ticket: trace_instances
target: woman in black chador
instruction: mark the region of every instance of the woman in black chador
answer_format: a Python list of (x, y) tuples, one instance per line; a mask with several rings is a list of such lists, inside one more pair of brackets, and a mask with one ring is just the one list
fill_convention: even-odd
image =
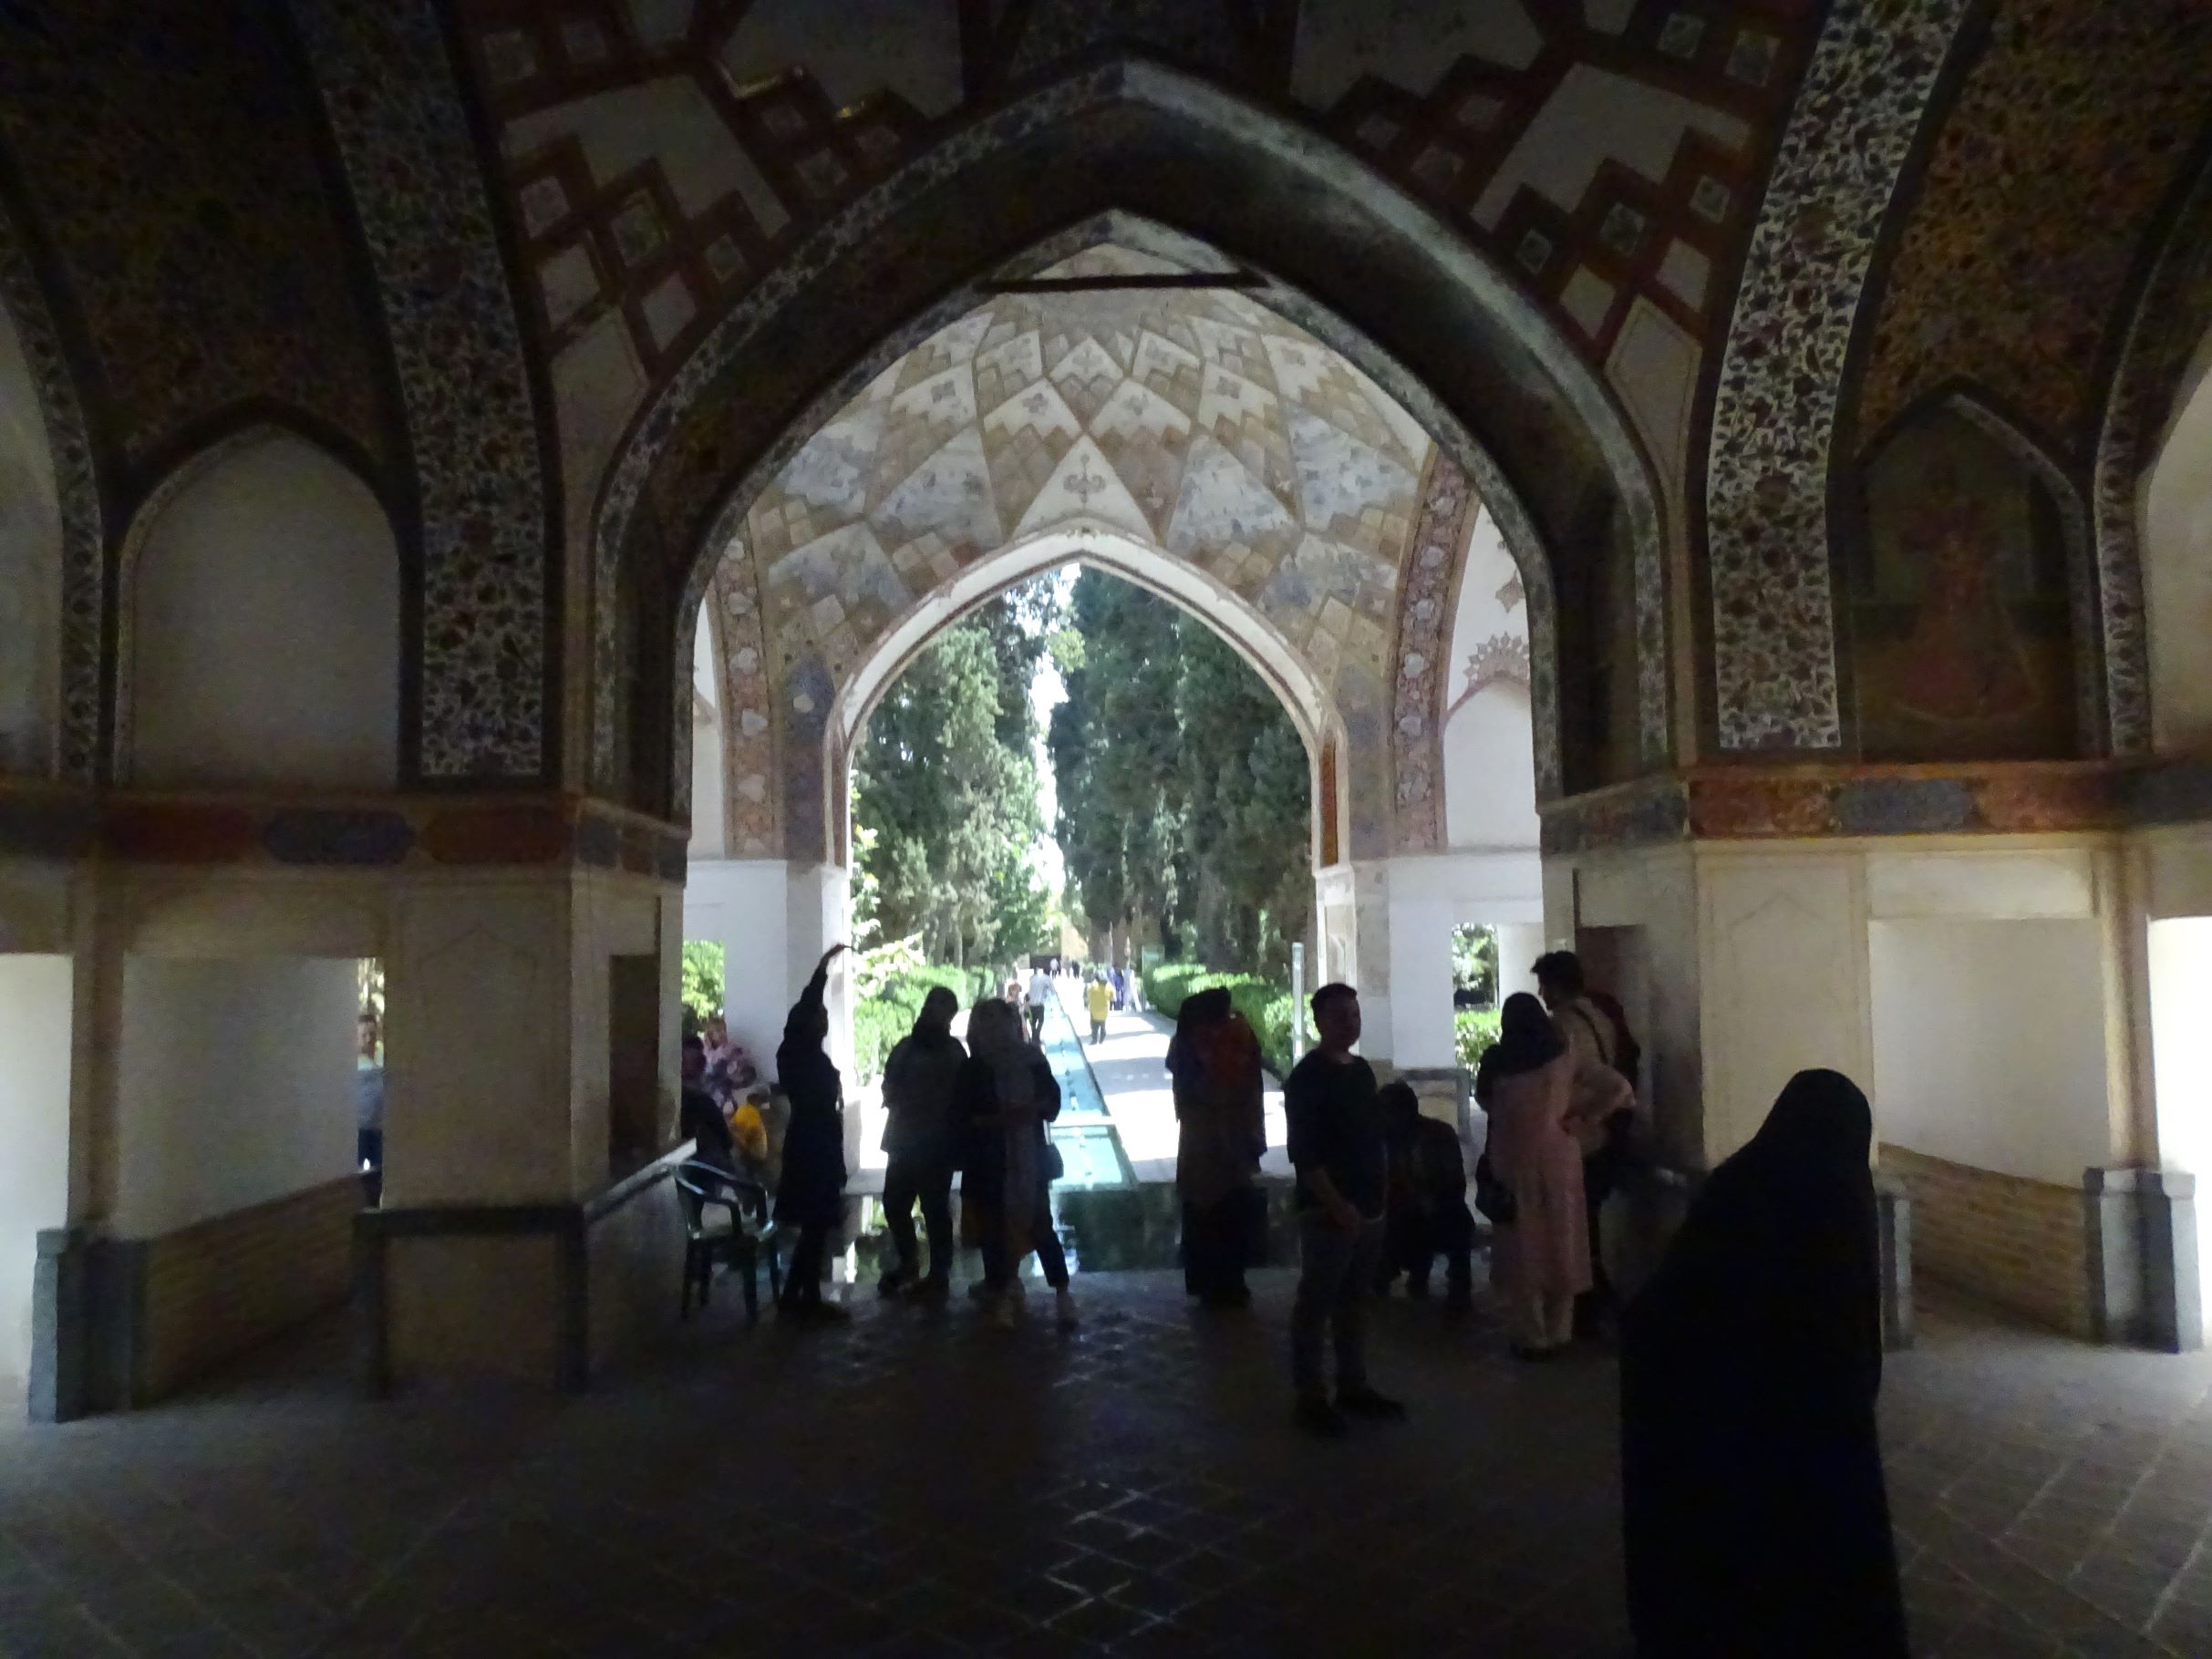
[(830, 1027), (824, 998), (830, 963), (846, 948), (840, 943), (825, 953), (790, 1014), (777, 1054), (778, 1082), (791, 1103), (777, 1200), (778, 1224), (796, 1231), (797, 1238), (779, 1312), (791, 1318), (843, 1318), (844, 1310), (822, 1297), (821, 1283), (830, 1235), (842, 1223), (847, 1171), (844, 1164), (842, 1078), (822, 1047)]
[(1908, 1652), (1875, 1417), (1882, 1346), (1876, 1200), (1868, 1165), (1872, 1115), (1863, 1093), (1841, 1074), (1815, 1069), (1793, 1077), (1753, 1139), (1711, 1175), (1655, 1276), (1624, 1313), (1621, 1364), (1625, 1547), (1631, 1623), (1641, 1659), (1830, 1655), (1886, 1659)]

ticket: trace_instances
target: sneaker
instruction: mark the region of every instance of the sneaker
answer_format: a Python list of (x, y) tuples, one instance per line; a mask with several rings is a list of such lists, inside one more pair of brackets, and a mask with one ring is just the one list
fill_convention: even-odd
[(1017, 1298), (1011, 1295), (1002, 1295), (994, 1299), (988, 1305), (988, 1318), (997, 1328), (1009, 1330), (1017, 1328), (1019, 1322), (1020, 1306)]
[(1349, 1434), (1349, 1425), (1343, 1415), (1324, 1397), (1300, 1398), (1294, 1410), (1294, 1420), (1297, 1427), (1315, 1437), (1327, 1439), (1341, 1439)]
[(849, 1323), (853, 1316), (851, 1311), (838, 1302), (825, 1300), (812, 1306), (811, 1316), (817, 1321), (827, 1324)]
[(912, 1278), (904, 1268), (885, 1272), (879, 1280), (878, 1293), (881, 1298), (888, 1300), (897, 1296), (906, 1291), (913, 1283)]
[(1336, 1409), (1347, 1416), (1383, 1421), (1402, 1421), (1409, 1416), (1404, 1403), (1382, 1395), (1369, 1386), (1339, 1390), (1336, 1401)]
[(1055, 1318), (1057, 1328), (1064, 1333), (1079, 1329), (1080, 1318), (1070, 1287), (1060, 1286), (1055, 1292)]
[(968, 1285), (966, 1294), (970, 1300), (980, 1303), (988, 1300), (994, 1293), (992, 1288), (987, 1280), (978, 1280)]
[(949, 1299), (949, 1279), (942, 1275), (931, 1274), (922, 1279), (915, 1291), (916, 1297), (926, 1305), (941, 1306)]

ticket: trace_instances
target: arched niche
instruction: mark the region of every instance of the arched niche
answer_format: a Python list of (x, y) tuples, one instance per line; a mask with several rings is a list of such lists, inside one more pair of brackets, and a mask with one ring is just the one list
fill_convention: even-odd
[(2212, 754), (2212, 334), (2206, 335), (2185, 375), (2161, 440), (2139, 487), (2138, 518), (2145, 604), (2154, 747), (2162, 754)]
[[(966, 128), (851, 204), (793, 249), (779, 274), (731, 308), (637, 417), (607, 473), (595, 515), (593, 733), (600, 778), (647, 809), (665, 810), (676, 787), (672, 774), (605, 764), (645, 706), (665, 725), (659, 694), (679, 677), (673, 628), (640, 636), (640, 695), (627, 703), (615, 604), (625, 567), (645, 562), (671, 591), (696, 593), (723, 543), (711, 528), (756, 497), (797, 448), (887, 364), (968, 310), (991, 283), (1020, 279), (1091, 242), (1182, 243), (1204, 251), (1208, 268), (1241, 270), (1252, 299), (1305, 328), (1380, 385), (1450, 455), (1500, 520), (1545, 620), (1535, 647), (1538, 772), (1544, 794), (1576, 793), (1664, 760), (1669, 726), (1661, 521), (1649, 462), (1602, 381), (1514, 282), (1450, 229), (1347, 153), (1205, 82), (1133, 58), (1111, 61), (1035, 90)], [(1635, 612), (1631, 629), (1611, 625), (1621, 594)], [(1601, 660), (1616, 644), (1631, 654), (1618, 663)]]
[(1860, 462), (1840, 544), (1845, 672), (1860, 755), (1869, 760), (1910, 761), (2063, 758), (2095, 750), (2099, 743), (2094, 650), (2086, 520), (2079, 496), (2064, 474), (2021, 428), (1972, 396), (1955, 389), (1924, 401), (1887, 428)]
[(144, 508), (124, 547), (117, 709), (119, 772), (141, 788), (305, 787), (339, 789), (389, 789), (398, 774), (400, 565), (383, 504), (359, 478), (323, 450), (287, 430), (256, 427), (202, 453), (172, 474)]
[(1443, 685), (1445, 702), (1441, 742), (1447, 844), (1453, 850), (1529, 849), (1539, 842), (1530, 696), (1531, 661), (1526, 596), (1521, 576), (1491, 515), (1478, 514), (1463, 553)]
[(5, 305), (0, 305), (0, 775), (47, 776), (54, 769), (60, 657), (60, 577), (62, 527), (56, 477), (38, 393), (16, 326)]

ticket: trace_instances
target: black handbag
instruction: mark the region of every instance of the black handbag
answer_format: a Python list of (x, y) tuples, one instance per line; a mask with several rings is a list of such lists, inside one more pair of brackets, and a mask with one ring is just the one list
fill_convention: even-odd
[(1473, 1176), (1475, 1208), (1495, 1226), (1512, 1225), (1517, 1215), (1517, 1205), (1512, 1189), (1496, 1179), (1489, 1156), (1486, 1152), (1477, 1159)]

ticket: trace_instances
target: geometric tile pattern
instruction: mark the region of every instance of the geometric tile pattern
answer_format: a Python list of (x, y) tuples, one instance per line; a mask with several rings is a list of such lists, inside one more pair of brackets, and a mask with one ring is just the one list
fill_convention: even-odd
[(102, 589), (105, 557), (101, 500), (93, 455), (74, 378), (37, 280), (7, 214), (0, 210), (0, 302), (16, 331), (36, 387), (44, 435), (54, 469), (61, 532), (59, 690), (55, 773), (69, 782), (90, 783), (97, 770), (99, 743)]
[[(1022, 1331), (987, 1330), (962, 1301), (940, 1315), (862, 1295), (849, 1326), (797, 1334), (769, 1320), (749, 1332), (726, 1292), (669, 1351), (570, 1401), (433, 1396), (398, 1406), (354, 1398), (336, 1326), (286, 1343), (178, 1403), (60, 1427), (0, 1424), (0, 1624), (25, 1651), (94, 1659), (128, 1654), (688, 1655), (1228, 1655), (1401, 1653), (1475, 1659), (1609, 1659), (1627, 1651), (1619, 1553), (1617, 1367), (1597, 1348), (1541, 1369), (1511, 1360), (1485, 1288), (1464, 1320), (1399, 1296), (1371, 1310), (1373, 1372), (1411, 1417), (1316, 1448), (1289, 1428), (1282, 1347), (1291, 1275), (1263, 1270), (1248, 1313), (1194, 1315), (1171, 1273), (1078, 1273), (1082, 1331), (1059, 1338), (1034, 1307)], [(1924, 1300), (1914, 1348), (1885, 1362), (1879, 1417), (1913, 1651), (1923, 1659), (2168, 1659), (2212, 1651), (2212, 1361), (2090, 1348)]]
[[(603, 0), (463, 0), (464, 34), (472, 76), (501, 128), (505, 178), (542, 283), (543, 318), (556, 348), (610, 306), (621, 308), (656, 378), (695, 343), (733, 294), (755, 284), (803, 232), (970, 115), (1051, 67), (1108, 45), (1138, 43), (1277, 105), (1297, 106), (1503, 261), (1518, 255), (1529, 289), (1599, 361), (1638, 294), (1669, 312), (1699, 339), (1725, 311), (1722, 272), (1747, 227), (1770, 134), (1803, 62), (1817, 5), (1773, 0), (1732, 17), (1646, 3), (1613, 18), (1585, 19), (1577, 6), (1498, 5), (1505, 24), (1466, 23), (1415, 8), (1344, 26), (1349, 0), (1247, 7), (1221, 0), (1032, 4), (995, 8), (947, 0), (867, 7), (850, 21), (788, 4), (706, 7), (662, 0), (652, 24)], [(1519, 180), (1516, 149), (1556, 142), (1557, 130), (1536, 130), (1557, 99), (1558, 131), (1587, 128), (1577, 75), (1604, 74), (1685, 100), (1706, 127), (1657, 139), (1629, 122), (1617, 146), (1591, 138), (1587, 183), (1576, 196)], [(624, 122), (639, 136), (592, 164), (575, 127)], [(1494, 180), (1510, 174), (1502, 202), (1472, 211)], [(1597, 316), (1586, 309), (1593, 282), (1607, 294)], [(656, 324), (648, 299), (675, 286)]]
[(1719, 738), (1723, 750), (1833, 750), (1843, 742), (1829, 577), (1828, 467), (1855, 315), (1887, 209), (1939, 70), (1969, 9), (1966, 0), (1933, 0), (1902, 8), (1868, 0), (1839, 0), (1831, 9), (1778, 150), (1749, 252), (1718, 378), (1704, 485)]
[[(1809, 48), (1815, 5), (1714, 9), (1641, 5), (1613, 31), (1580, 15), (1585, 7), (1530, 5), (1525, 11), (1535, 50), (1511, 64), (1472, 53), (1450, 61), (1425, 93), (1413, 94), (1377, 73), (1361, 76), (1325, 114), (1327, 129), (1491, 252), (1536, 294), (1594, 361), (1606, 357), (1638, 298), (1657, 305), (1700, 342), (1719, 331), (1730, 297), (1722, 278), (1749, 228), (1769, 145)], [(1703, 125), (1685, 125), (1669, 148), (1647, 149), (1651, 133), (1591, 152), (1578, 195), (1554, 171), (1533, 182), (1515, 166), (1529, 143), (1571, 149), (1546, 113), (1585, 107), (1592, 75), (1617, 76), (1632, 88), (1657, 87), (1691, 100)]]
[(425, 778), (542, 777), (553, 753), (548, 726), (549, 551), (538, 433), (522, 341), (481, 176), (446, 55), (444, 33), (430, 0), (398, 0), (366, 8), (326, 0), (293, 0), (379, 278), (415, 459), (423, 531), (419, 774)]

